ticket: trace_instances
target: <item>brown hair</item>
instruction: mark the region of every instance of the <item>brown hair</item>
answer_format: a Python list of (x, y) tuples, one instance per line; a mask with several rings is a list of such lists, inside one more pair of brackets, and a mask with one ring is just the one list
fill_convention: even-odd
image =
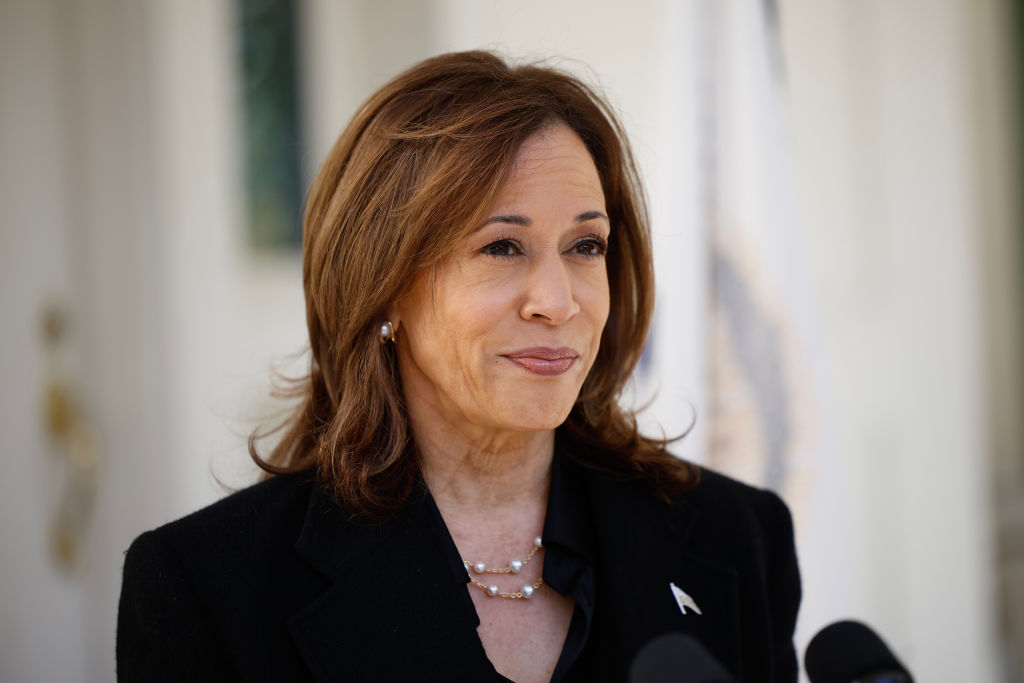
[(566, 422), (559, 429), (559, 440), (578, 444), (585, 465), (624, 477), (642, 479), (663, 496), (696, 483), (697, 469), (667, 454), (664, 442), (639, 435), (634, 416), (620, 408), (617, 399), (642, 353), (653, 306), (653, 272), (647, 214), (635, 167), (622, 130), (609, 106), (592, 90), (571, 75), (539, 65), (510, 67), (492, 53), (475, 51), (440, 55), (417, 64), (381, 88), (358, 110), (329, 153), (311, 189), (304, 218), (303, 277), (312, 360), (310, 374), (296, 386), (303, 402), (281, 428), (284, 436), (265, 461), (255, 451), (256, 434), (250, 440), (250, 454), (266, 472), (277, 474), (314, 470), (320, 483), (355, 513), (377, 518), (395, 511), (407, 500), (418, 478), (417, 456), (406, 414), (393, 347), (379, 343), (378, 330), (387, 307), (406, 290), (418, 274), (437, 265), (484, 215), (510, 172), (521, 144), (532, 134), (557, 121), (566, 124), (584, 141), (599, 173), (614, 238), (606, 258), (611, 298), (610, 312), (597, 357)]

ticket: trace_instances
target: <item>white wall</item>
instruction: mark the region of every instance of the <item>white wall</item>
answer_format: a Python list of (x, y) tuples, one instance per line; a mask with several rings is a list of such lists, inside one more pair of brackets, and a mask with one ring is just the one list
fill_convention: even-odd
[[(785, 0), (781, 3), (803, 221), (823, 329), (839, 459), (852, 506), (853, 536), (844, 542), (854, 581), (856, 614), (874, 624), (903, 656), (920, 681), (996, 680), (998, 673), (993, 613), (991, 514), (988, 502), (989, 436), (986, 431), (979, 240), (979, 180), (975, 175), (976, 140), (969, 3), (951, 1), (860, 2)], [(828, 577), (808, 576), (809, 600), (828, 592)]]
[[(268, 407), (267, 380), (272, 360), (302, 347), (303, 311), (298, 261), (245, 261), (239, 248), (234, 134), (233, 25), (228, 2), (171, 2), (21, 0), (0, 4), (2, 125), (0, 176), (3, 331), (0, 358), (0, 432), (8, 474), (0, 484), (0, 539), (4, 556), (0, 598), (0, 679), (24, 681), (113, 680), (115, 619), (123, 552), (135, 535), (224, 494), (214, 474), (233, 484), (252, 480), (243, 438)], [(49, 526), (63, 492), (68, 470), (42, 431), (42, 392), (45, 375), (40, 329), (42, 306), (53, 299), (67, 309), (71, 328), (65, 354), (70, 388), (97, 435), (99, 464), (97, 493), (78, 564), (70, 574), (61, 574), (49, 560)]]
[[(61, 63), (47, 46), (58, 42), (54, 9), (49, 3), (22, 3), (0, 7), (0, 101), (20, 103), (17, 109), (4, 104), (0, 134), (0, 284), (0, 313), (3, 321), (0, 336), (0, 442), (7, 474), (0, 478), (2, 565), (0, 596), (0, 680), (59, 680), (70, 671), (83, 669), (85, 658), (85, 635), (82, 617), (83, 596), (78, 580), (59, 575), (49, 564), (49, 519), (43, 513), (51, 510), (60, 493), (51, 484), (63, 471), (43, 435), (40, 414), (44, 368), (40, 318), (48, 297), (65, 295), (71, 282), (70, 261), (64, 232), (72, 211), (66, 200), (67, 137), (63, 133), (61, 106), (64, 96), (59, 87)], [(37, 643), (53, 643), (57, 650), (48, 657), (18, 655), (38, 650)], [(38, 201), (43, 187), (53, 201)], [(32, 79), (23, 78), (27, 64), (32, 64)]]
[[(143, 303), (153, 294), (152, 277), (146, 277), (153, 237), (141, 220), (147, 203), (146, 122), (137, 37), (139, 14), (115, 2), (96, 3), (88, 13), (79, 6), (47, 2), (17, 2), (2, 5), (4, 69), (0, 86), (4, 103), (2, 171), (3, 241), (3, 402), (1, 435), (8, 475), (4, 477), (2, 537), (5, 569), (1, 591), (4, 638), (0, 641), (0, 678), (7, 680), (101, 680), (110, 677), (119, 554), (135, 530), (130, 514), (144, 518), (160, 505), (161, 495), (150, 491), (138, 454), (159, 452), (161, 399), (155, 366), (161, 346), (154, 315)], [(44, 373), (38, 317), (46, 300), (58, 302), (68, 314), (69, 333), (64, 355), (72, 394), (96, 432), (100, 462), (96, 501), (77, 565), (71, 574), (60, 574), (49, 561), (49, 530), (69, 472), (58, 448), (45, 441), (40, 424)]]

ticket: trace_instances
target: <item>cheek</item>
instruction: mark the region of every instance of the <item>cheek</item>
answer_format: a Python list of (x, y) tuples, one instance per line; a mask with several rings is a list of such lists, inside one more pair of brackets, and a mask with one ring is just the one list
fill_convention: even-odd
[(588, 281), (583, 291), (584, 303), (586, 307), (591, 313), (590, 318), (602, 328), (606, 322), (610, 311), (610, 289), (606, 272), (603, 270)]
[(491, 327), (476, 312), (483, 310), (490, 310), (486, 303), (461, 296), (454, 296), (434, 302), (431, 308), (419, 311), (410, 330), (410, 349), (417, 364), (429, 375), (446, 384), (454, 383), (462, 385), (473, 372), (473, 360), (478, 356), (475, 351), (479, 337)]

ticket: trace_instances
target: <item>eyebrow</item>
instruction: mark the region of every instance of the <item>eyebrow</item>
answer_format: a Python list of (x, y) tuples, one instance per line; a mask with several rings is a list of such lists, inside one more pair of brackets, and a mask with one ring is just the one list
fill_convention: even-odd
[[(528, 217), (520, 215), (496, 215), (490, 217), (479, 226), (476, 231), (490, 224), (497, 223), (503, 223), (525, 227), (530, 227), (533, 223)], [(597, 211), (587, 211), (576, 216), (573, 223), (578, 224), (591, 220), (598, 219), (610, 220), (603, 212)]]

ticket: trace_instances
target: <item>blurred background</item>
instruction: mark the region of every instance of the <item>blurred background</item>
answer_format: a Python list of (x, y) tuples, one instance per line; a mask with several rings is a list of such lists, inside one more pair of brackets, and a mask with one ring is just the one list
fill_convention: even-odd
[(299, 248), (303, 196), (323, 156), (359, 104), (388, 78), (421, 58), (451, 50), (487, 47), (519, 60), (547, 58), (598, 86), (621, 112), (647, 184), (657, 249), (658, 305), (649, 347), (626, 400), (646, 404), (644, 428), (673, 434), (697, 424), (678, 452), (783, 494), (794, 510), (806, 594), (797, 631), (799, 647), (828, 622), (853, 616), (875, 626), (921, 681), (1024, 681), (1024, 450), (1022, 444), (1021, 118), (1022, 3), (1009, 0), (636, 0), (620, 2), (445, 0), (3, 0), (0, 4), (0, 404), (0, 681), (106, 681), (114, 679), (114, 636), (123, 552), (137, 534), (206, 504), (257, 477), (245, 451), (245, 436), (286, 408), (270, 395), (273, 371), (299, 373), (307, 362)]

